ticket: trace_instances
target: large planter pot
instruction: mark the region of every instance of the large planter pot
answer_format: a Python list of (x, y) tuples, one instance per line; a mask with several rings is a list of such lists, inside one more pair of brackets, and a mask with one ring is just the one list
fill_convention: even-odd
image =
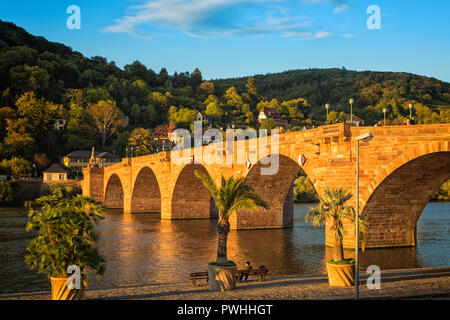
[(234, 290), (236, 283), (236, 278), (237, 266), (224, 266), (208, 265), (209, 289), (211, 291), (221, 291)]
[(328, 274), (329, 285), (339, 287), (350, 287), (354, 285), (355, 281), (355, 264), (351, 264), (341, 265), (336, 264), (326, 263)]
[(84, 281), (86, 277), (82, 275), (82, 281), (80, 281), (80, 289), (69, 289), (67, 286), (67, 282), (69, 278), (64, 278), (50, 277), (51, 283), (52, 300), (85, 300), (85, 290)]

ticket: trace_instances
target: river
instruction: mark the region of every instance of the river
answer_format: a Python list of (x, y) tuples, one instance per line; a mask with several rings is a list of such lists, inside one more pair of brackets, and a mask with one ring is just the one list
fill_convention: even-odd
[[(141, 214), (125, 215), (116, 209), (105, 212), (106, 219), (102, 220), (96, 228), (99, 233), (99, 251), (107, 261), (107, 270), (103, 277), (97, 279), (91, 274), (88, 279), (89, 288), (97, 288), (158, 283), (186, 281), (190, 272), (206, 271), (207, 262), (215, 260), (217, 245), (217, 235), (215, 231), (216, 220), (191, 220), (169, 221), (161, 220), (157, 214)], [(324, 263), (330, 256), (331, 250), (324, 246), (324, 228), (315, 228), (304, 222), (304, 217), (311, 205), (294, 205), (294, 228), (286, 229), (233, 231), (229, 234), (228, 247), (228, 257), (242, 267), (249, 260), (255, 268), (264, 264), (270, 271), (270, 275), (309, 274), (325, 272)], [(361, 254), (361, 269), (373, 264), (385, 269), (450, 266), (450, 203), (428, 203), (418, 223), (418, 245), (414, 248), (406, 248), (367, 250)], [(27, 218), (25, 209), (0, 209), (0, 293), (49, 290), (49, 281), (45, 275), (28, 270), (23, 261), (23, 253), (33, 235), (24, 231)], [(353, 251), (345, 251), (346, 257), (353, 257)]]

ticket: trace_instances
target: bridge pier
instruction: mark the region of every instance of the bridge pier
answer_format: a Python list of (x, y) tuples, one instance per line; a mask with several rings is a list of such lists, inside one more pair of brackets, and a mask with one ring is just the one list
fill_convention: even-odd
[(293, 227), (293, 184), (289, 190), (287, 195), (284, 201), (280, 201), (277, 203), (272, 199), (269, 210), (259, 210), (256, 212), (245, 210), (241, 210), (233, 214), (230, 218), (230, 225), (232, 230), (259, 229), (268, 229), (291, 228)]

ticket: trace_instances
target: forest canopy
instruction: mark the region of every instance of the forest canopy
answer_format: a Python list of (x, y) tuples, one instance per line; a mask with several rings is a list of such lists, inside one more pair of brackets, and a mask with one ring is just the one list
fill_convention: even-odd
[[(387, 109), (387, 124), (401, 124), (411, 113), (417, 124), (450, 123), (450, 84), (436, 79), (405, 73), (363, 71), (359, 72), (342, 69), (323, 69), (293, 70), (280, 73), (229, 79), (204, 79), (200, 70), (196, 69), (191, 72), (175, 72), (171, 75), (164, 67), (157, 72), (138, 61), (131, 62), (122, 68), (102, 57), (86, 57), (63, 44), (50, 42), (44, 38), (34, 36), (14, 24), (0, 21), (0, 158), (12, 162), (21, 159), (37, 165), (40, 172), (51, 162), (59, 162), (60, 157), (75, 150), (90, 150), (94, 145), (98, 150), (113, 152), (122, 157), (130, 140), (151, 139), (148, 135), (157, 125), (166, 124), (172, 119), (177, 127), (190, 129), (195, 116), (200, 112), (209, 118), (205, 125), (224, 129), (235, 124), (258, 128), (258, 114), (262, 107), (275, 108), (288, 125), (287, 130), (299, 130), (303, 127), (343, 121), (345, 113), (349, 113), (349, 98), (354, 99), (353, 112), (364, 120), (366, 125), (373, 125), (383, 118), (383, 109)], [(270, 129), (275, 126), (269, 119), (262, 125)], [(112, 121), (101, 112), (107, 107), (109, 115), (114, 115)], [(327, 102), (331, 106), (328, 120), (324, 106)], [(106, 120), (111, 121), (104, 130)]]

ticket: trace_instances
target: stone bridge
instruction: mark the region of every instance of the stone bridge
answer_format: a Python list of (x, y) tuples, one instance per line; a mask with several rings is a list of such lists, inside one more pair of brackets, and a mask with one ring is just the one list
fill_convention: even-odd
[[(356, 195), (356, 137), (369, 131), (375, 136), (371, 142), (360, 142), (360, 212), (367, 217), (369, 227), (366, 236), (366, 248), (412, 246), (416, 245), (416, 226), (423, 209), (442, 184), (450, 178), (450, 124), (376, 127), (350, 127), (347, 123), (324, 126), (309, 130), (278, 135), (278, 148), (272, 148), (276, 143), (276, 138), (267, 138), (267, 153), (262, 152), (266, 139), (260, 138), (231, 143), (219, 142), (208, 146), (186, 149), (188, 158), (191, 153), (195, 155), (193, 163), (181, 164), (174, 161), (176, 151), (125, 159), (119, 164), (104, 168), (88, 168), (84, 170), (83, 194), (103, 203), (107, 208), (123, 208), (124, 213), (141, 212), (161, 212), (161, 219), (193, 219), (217, 217), (217, 210), (207, 190), (194, 175), (195, 169), (207, 173), (217, 182), (224, 176), (244, 177), (257, 193), (269, 203), (270, 208), (256, 213), (240, 211), (232, 215), (230, 222), (233, 229), (282, 228), (293, 227), (293, 182), (301, 170), (309, 177), (320, 196), (326, 188), (343, 187)], [(354, 228), (348, 221), (345, 225), (344, 244), (346, 248), (354, 247)], [(205, 157), (197, 156), (202, 154), (221, 154), (235, 160), (222, 163), (213, 163)], [(273, 165), (278, 158), (278, 170), (273, 175), (264, 175), (261, 171)], [(332, 235), (326, 233), (326, 244), (330, 245)], [(306, 160), (302, 166), (298, 163), (301, 154)], [(259, 152), (252, 148), (256, 140)], [(245, 165), (245, 159), (251, 159), (251, 164)], [(355, 206), (355, 196), (350, 204)], [(236, 152), (237, 148), (246, 152)]]

